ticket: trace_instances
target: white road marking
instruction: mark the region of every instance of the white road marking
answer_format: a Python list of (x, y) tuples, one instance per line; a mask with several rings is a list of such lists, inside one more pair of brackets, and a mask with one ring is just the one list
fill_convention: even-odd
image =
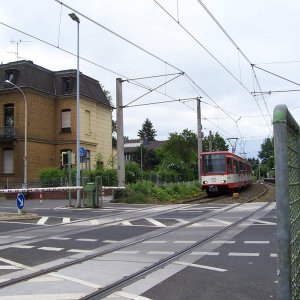
[(212, 218), (207, 219), (218, 223), (220, 223), (226, 225), (230, 225), (233, 223), (231, 222), (222, 220), (213, 218)]
[(32, 271), (37, 271), (37, 269), (36, 268), (27, 266), (13, 261), (0, 257), (0, 261), (1, 261), (10, 265), (14, 266), (18, 268), (26, 269)]
[(219, 255), (219, 252), (193, 252), (189, 255), (202, 255), (215, 256)]
[(91, 253), (95, 251), (92, 250), (78, 249), (71, 249), (66, 252), (77, 253)]
[(130, 251), (122, 250), (124, 251), (119, 250), (121, 251), (115, 251), (112, 253), (117, 254), (136, 254), (140, 252), (141, 251)]
[(54, 300), (52, 299), (59, 300), (68, 300), (79, 299), (87, 295), (83, 293), (73, 293), (71, 294), (40, 294), (32, 295), (34, 294), (26, 295), (6, 296), (1, 296), (1, 300), (21, 300), (19, 299), (26, 300), (42, 300), (40, 299), (47, 300)]
[(152, 299), (148, 298), (142, 296), (136, 295), (122, 291), (119, 291), (115, 292), (104, 299), (111, 299), (115, 298), (120, 299), (119, 297), (123, 297), (128, 299), (141, 300), (150, 300)]
[(271, 253), (270, 256), (271, 257), (277, 258), (277, 253)]
[(64, 248), (49, 247), (41, 247), (37, 249), (40, 249), (38, 250), (53, 251), (58, 251), (56, 252), (63, 250)]
[(112, 240), (104, 240), (103, 243), (116, 243), (120, 241)]
[(276, 223), (262, 220), (256, 219), (250, 219), (248, 220), (252, 221), (265, 225), (276, 225)]
[(189, 221), (182, 219), (176, 219), (178, 218), (174, 219), (175, 220), (182, 224), (186, 224), (190, 222)]
[(34, 246), (26, 245), (14, 245), (10, 247), (14, 248), (25, 249), (29, 249), (34, 248)]
[(133, 224), (128, 221), (123, 221), (120, 223), (126, 226), (132, 226)]
[(9, 265), (0, 265), (0, 270), (9, 270), (20, 269), (20, 268), (15, 266)]
[(236, 242), (234, 241), (219, 240), (214, 240), (216, 241), (212, 241), (211, 243), (216, 244), (233, 244)]
[(76, 278), (68, 276), (67, 276), (53, 272), (51, 273), (49, 273), (49, 275), (54, 277), (57, 278), (73, 282), (96, 289), (97, 289), (104, 287), (97, 284)]
[(271, 242), (269, 241), (244, 241), (245, 244), (268, 244)]
[(70, 218), (68, 217), (64, 217), (62, 221), (62, 223), (70, 223)]
[(37, 223), (38, 225), (42, 225), (45, 224), (49, 217), (42, 217)]
[(154, 241), (148, 240), (150, 241), (145, 241), (141, 243), (148, 244), (162, 244), (167, 242), (165, 241), (158, 241), (152, 240)]
[(90, 242), (95, 242), (99, 240), (95, 239), (84, 239), (80, 238), (82, 239), (76, 239), (76, 241)]
[(97, 220), (91, 220), (90, 223), (91, 221), (91, 225), (99, 225), (99, 221)]
[(49, 239), (54, 240), (69, 240), (72, 238), (60, 237), (49, 237)]
[(34, 237), (30, 236), (16, 236), (13, 238), (18, 239), (31, 239)]
[(228, 270), (226, 269), (219, 268), (203, 265), (195, 264), (183, 262), (177, 261), (179, 262), (175, 262), (175, 264), (185, 265), (187, 266), (199, 268), (215, 271), (221, 272), (225, 272)]
[(241, 253), (235, 252), (231, 252), (227, 255), (230, 256), (245, 257), (255, 257), (259, 256), (259, 253)]
[(151, 251), (146, 254), (155, 255), (171, 255), (175, 253), (176, 252), (166, 251)]
[(196, 241), (174, 241), (175, 244), (192, 244), (196, 243)]
[(166, 225), (152, 218), (145, 218), (146, 220), (156, 226), (161, 227), (168, 227)]

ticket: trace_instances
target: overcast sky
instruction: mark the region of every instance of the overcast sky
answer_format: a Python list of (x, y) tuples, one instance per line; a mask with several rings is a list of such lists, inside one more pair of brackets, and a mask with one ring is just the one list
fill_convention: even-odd
[[(67, 0), (61, 1), (72, 9), (52, 0), (0, 0), (0, 61), (6, 63), (17, 60), (17, 45), (19, 59), (31, 60), (36, 64), (51, 70), (76, 69), (76, 58), (60, 49), (77, 54), (77, 24), (67, 15), (75, 9), (80, 20), (80, 71), (87, 75), (96, 79), (110, 92), (115, 104), (115, 86), (117, 77), (132, 79), (160, 75), (165, 76), (138, 80), (134, 81), (152, 89), (168, 81), (178, 75), (167, 75), (183, 71), (186, 75), (182, 75), (167, 84), (132, 103), (134, 105), (190, 98), (202, 97), (202, 121), (204, 136), (210, 131), (221, 134), (224, 138), (238, 138), (237, 153), (245, 152), (247, 157), (255, 157), (264, 139), (272, 135), (272, 117), (274, 107), (278, 104), (286, 104), (298, 122), (300, 115), (300, 105), (299, 92), (275, 92), (300, 89), (298, 85), (279, 78), (258, 68), (254, 67), (258, 82), (254, 78), (251, 64), (300, 84), (299, 75), (300, 47), (300, 3), (296, 0), (219, 0), (201, 1), (235, 43), (235, 46), (216, 24), (198, 0)], [(169, 133), (180, 132), (187, 128), (197, 133), (196, 100), (191, 100), (153, 105), (129, 107), (124, 109), (124, 135), (135, 139), (145, 119), (149, 118), (157, 132), (157, 140), (168, 139)], [(129, 82), (123, 82), (123, 101), (126, 105), (149, 91)], [(100, 24), (147, 51), (142, 51), (98, 25)], [(254, 97), (250, 94), (259, 91), (259, 85), (263, 92), (271, 91), (272, 93)]]

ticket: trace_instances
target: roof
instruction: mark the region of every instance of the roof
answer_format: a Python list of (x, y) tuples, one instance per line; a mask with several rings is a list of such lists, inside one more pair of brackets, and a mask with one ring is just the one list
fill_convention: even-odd
[[(135, 151), (136, 148), (141, 146), (141, 141), (137, 139), (135, 140), (128, 140), (124, 142), (124, 152), (126, 153), (130, 153), (134, 151)], [(158, 148), (166, 141), (155, 141), (157, 140), (151, 141), (145, 141), (147, 140), (143, 141), (143, 147), (147, 149), (148, 150), (153, 150)]]
[[(73, 69), (56, 71), (52, 71), (35, 64), (31, 61), (26, 60), (22, 60), (0, 65), (0, 89), (5, 89), (9, 88), (8, 84), (3, 83), (7, 78), (6, 72), (13, 72), (17, 75), (15, 84), (23, 88), (30, 88), (55, 96), (76, 96), (76, 80), (77, 70)], [(90, 77), (80, 73), (80, 95), (81, 95), (100, 102), (104, 105), (111, 106), (103, 91), (98, 81)], [(65, 92), (63, 87), (64, 79), (69, 79), (71, 84), (68, 92)]]

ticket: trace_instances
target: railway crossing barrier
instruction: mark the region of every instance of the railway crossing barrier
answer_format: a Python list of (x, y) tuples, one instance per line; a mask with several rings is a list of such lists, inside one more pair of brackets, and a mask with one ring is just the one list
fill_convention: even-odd
[(290, 113), (285, 105), (277, 105), (274, 110), (273, 117), (274, 139), (275, 161), (276, 183), (277, 230), (278, 280), (278, 292), (279, 300), (293, 300), (300, 299), (300, 130), (299, 126)]

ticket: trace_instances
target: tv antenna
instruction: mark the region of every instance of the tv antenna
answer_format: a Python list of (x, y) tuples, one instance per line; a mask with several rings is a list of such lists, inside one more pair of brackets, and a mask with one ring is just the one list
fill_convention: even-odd
[(16, 45), (16, 52), (9, 52), (7, 53), (12, 53), (16, 55), (17, 62), (20, 58), (23, 58), (19, 56), (19, 44), (22, 43), (27, 42), (31, 42), (31, 41), (15, 40), (11, 40), (10, 43), (14, 45)]

